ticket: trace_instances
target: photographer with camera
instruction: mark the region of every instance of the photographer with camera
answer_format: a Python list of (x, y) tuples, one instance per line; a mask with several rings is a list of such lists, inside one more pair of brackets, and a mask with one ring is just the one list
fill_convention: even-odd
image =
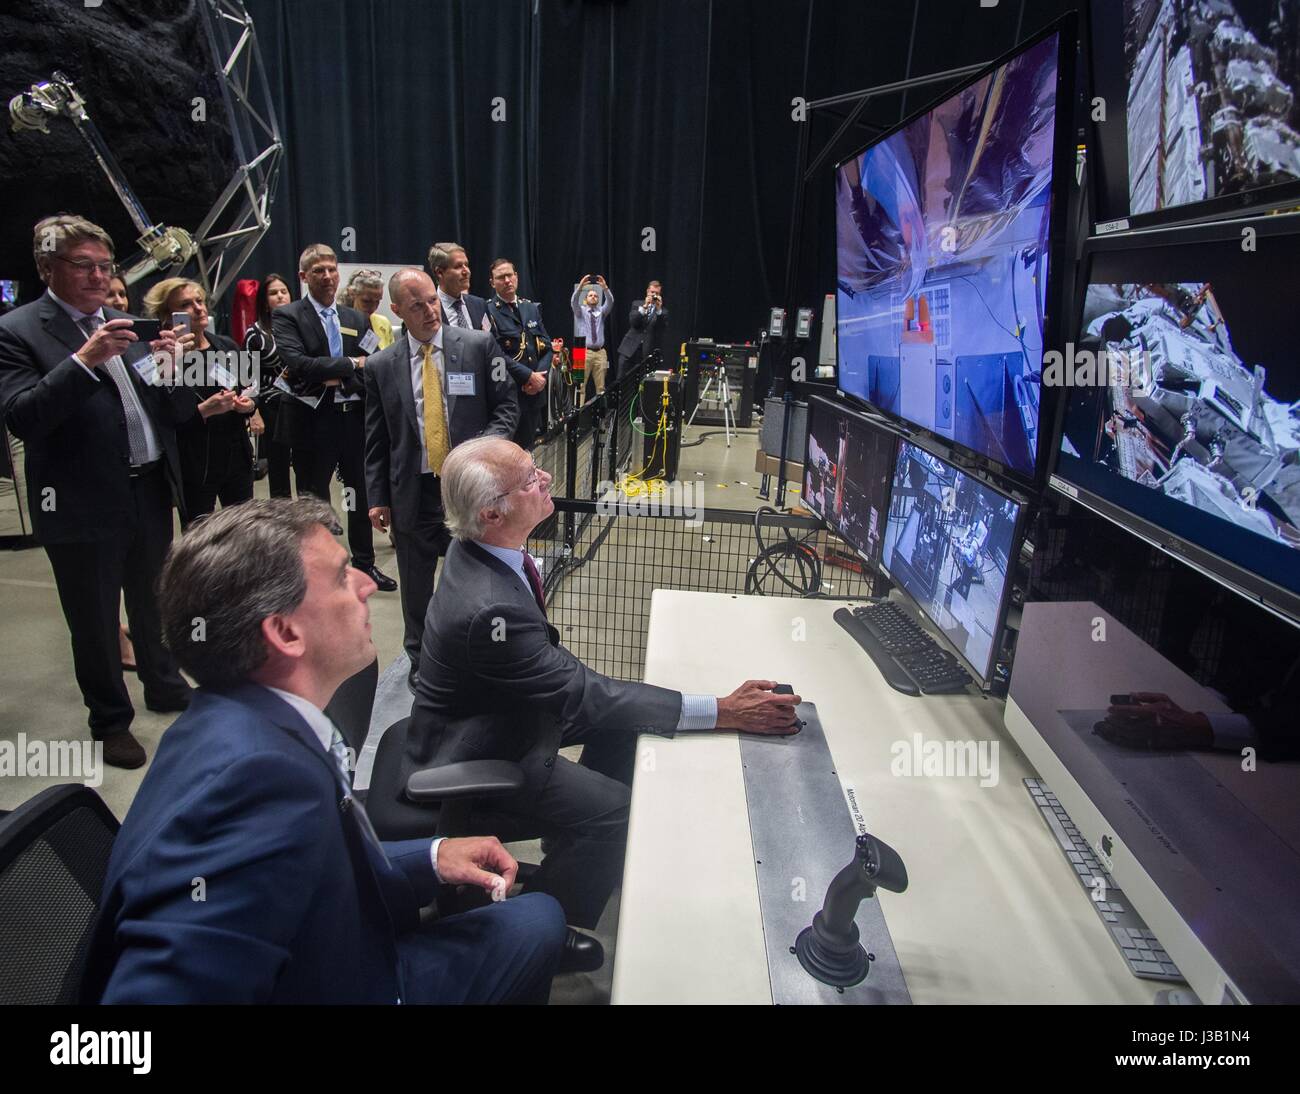
[(618, 347), (619, 363), (617, 379), (621, 381), (638, 361), (647, 360), (653, 352), (660, 349), (668, 314), (663, 302), (661, 282), (652, 280), (648, 283), (644, 299), (632, 308), (629, 317), (629, 329)]

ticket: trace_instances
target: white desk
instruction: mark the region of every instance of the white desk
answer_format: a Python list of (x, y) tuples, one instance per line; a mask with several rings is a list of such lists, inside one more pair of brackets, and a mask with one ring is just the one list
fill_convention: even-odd
[[(969, 695), (913, 698), (890, 689), (865, 653), (831, 618), (843, 603), (657, 590), (653, 595), (646, 663), (646, 681), (688, 691), (725, 693), (748, 677), (790, 683), (805, 700), (815, 703), (843, 786), (854, 788), (869, 831), (898, 849), (911, 881), (905, 894), (878, 894), (914, 1003), (1037, 1002), (1149, 1003), (1159, 985), (1133, 978), (1020, 782), (1035, 774), (1003, 728), (1003, 703)], [(771, 1003), (771, 996), (737, 735), (709, 733), (640, 738), (633, 793), (612, 993), (614, 1003)], [(983, 789), (978, 777), (904, 777), (891, 775), (894, 743), (918, 733), (928, 741), (997, 741), (999, 783)], [(825, 894), (807, 893), (809, 922)]]

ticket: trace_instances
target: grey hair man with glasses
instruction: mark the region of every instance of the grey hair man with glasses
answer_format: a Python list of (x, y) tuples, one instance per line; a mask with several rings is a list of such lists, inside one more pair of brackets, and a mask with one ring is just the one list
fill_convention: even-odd
[(195, 393), (158, 383), (152, 354), (185, 349), (195, 337), (164, 330), (151, 343), (138, 339), (130, 316), (104, 305), (115, 268), (113, 243), (104, 229), (78, 216), (63, 214), (42, 219), (34, 228), (34, 260), (48, 291), (0, 319), (0, 408), (8, 430), (24, 442), (29, 505), (34, 531), (47, 552), (71, 639), (75, 677), (88, 710), (91, 735), (103, 743), (105, 763), (130, 769), (144, 764), (146, 752), (130, 732), (135, 710), (123, 679), (118, 631), (119, 601), (123, 593), (146, 707), (158, 713), (180, 712), (188, 706), (190, 690), (163, 644), (154, 588), (172, 535), (172, 506), (181, 507), (181, 475), (174, 426), (196, 413)]
[[(548, 841), (545, 859), (528, 887), (554, 896), (564, 908), (569, 926), (562, 971), (591, 970), (604, 960), (598, 941), (572, 928), (593, 928), (621, 875), (636, 735), (724, 729), (764, 734), (793, 734), (798, 695), (775, 695), (773, 681), (747, 681), (729, 696), (691, 695), (647, 684), (614, 680), (588, 668), (561, 644), (558, 630), (548, 621), (543, 580), (525, 544), (532, 530), (554, 512), (549, 473), (536, 467), (528, 453), (509, 440), (483, 437), (456, 446), (442, 465), (441, 490), (446, 525), (453, 539), (426, 617), (419, 675), (400, 786), (412, 769), (473, 759), (506, 759), (522, 765), (527, 783), (520, 792), (475, 815), (475, 828), (507, 840), (542, 837)], [(583, 745), (581, 765), (558, 756), (560, 747)]]

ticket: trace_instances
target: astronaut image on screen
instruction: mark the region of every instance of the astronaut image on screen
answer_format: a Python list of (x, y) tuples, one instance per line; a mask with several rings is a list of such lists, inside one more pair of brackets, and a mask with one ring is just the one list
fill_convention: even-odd
[(1211, 283), (1090, 285), (1086, 295), (1083, 320), (1087, 338), (1117, 356), (1146, 359), (1141, 383), (1128, 383), (1118, 376), (1106, 387), (1097, 423), (1072, 415), (1063, 442), (1064, 452), (1103, 465), (1122, 477), (1271, 540), (1300, 549), (1300, 402), (1286, 403), (1268, 394), (1268, 371), (1262, 364), (1249, 365), (1234, 351), (1228, 318), (1222, 314)]
[(1022, 472), (1032, 471), (1037, 448), (1055, 125), (1057, 37), (1053, 34), (841, 166), (836, 178), (838, 279), (837, 326), (841, 388), (894, 415), (932, 431)]
[(911, 444), (903, 443), (896, 466), (882, 561), (891, 578), (910, 594), (964, 657), (983, 673), (993, 651), (1019, 506)]
[(1124, 58), (1127, 80), (1127, 140), (1130, 212), (1137, 214), (1300, 179), (1300, 85), (1300, 3), (1295, 0), (1124, 0)]

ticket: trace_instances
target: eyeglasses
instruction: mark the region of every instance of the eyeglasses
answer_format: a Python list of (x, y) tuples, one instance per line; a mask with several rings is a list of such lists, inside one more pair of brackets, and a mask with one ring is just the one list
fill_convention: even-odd
[(525, 482), (510, 490), (497, 495), (494, 500), (499, 500), (508, 496), (517, 491), (526, 491), (530, 489), (540, 481), (542, 475), (548, 473), (538, 468), (533, 463), (532, 468), (532, 473)]
[(115, 262), (95, 262), (88, 260), (72, 260), (59, 255), (54, 255), (57, 259), (73, 267), (82, 275), (88, 275), (93, 269), (107, 276), (111, 276), (119, 270)]

